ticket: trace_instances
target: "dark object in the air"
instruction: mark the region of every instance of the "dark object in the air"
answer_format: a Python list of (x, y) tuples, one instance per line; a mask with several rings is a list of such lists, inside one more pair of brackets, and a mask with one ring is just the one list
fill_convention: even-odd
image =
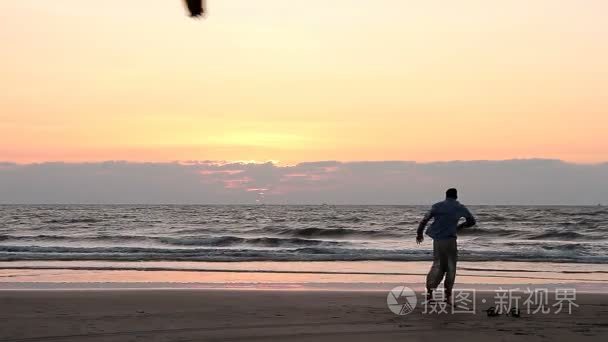
[(186, 0), (186, 4), (190, 13), (191, 18), (192, 17), (198, 17), (202, 16), (205, 12), (205, 0)]

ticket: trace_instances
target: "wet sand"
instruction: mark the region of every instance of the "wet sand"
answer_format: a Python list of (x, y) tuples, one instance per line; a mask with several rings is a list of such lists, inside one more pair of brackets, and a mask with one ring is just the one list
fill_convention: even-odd
[[(556, 315), (554, 306), (548, 314), (528, 314), (522, 305), (522, 317), (517, 318), (505, 316), (489, 317), (482, 310), (494, 304), (495, 292), (477, 292), (475, 313), (451, 313), (448, 306), (448, 313), (423, 313), (425, 307), (420, 302), (411, 313), (402, 316), (396, 315), (387, 308), (387, 291), (347, 291), (253, 290), (152, 290), (0, 290), (0, 341), (254, 341), (395, 341), (466, 341), (604, 341), (608, 335), (608, 295), (578, 293), (571, 315), (564, 311)], [(549, 306), (555, 302), (551, 295)]]

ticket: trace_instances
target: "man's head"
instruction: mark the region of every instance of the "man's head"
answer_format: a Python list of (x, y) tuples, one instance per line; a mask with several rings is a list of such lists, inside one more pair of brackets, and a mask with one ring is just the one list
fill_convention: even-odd
[(458, 197), (457, 190), (456, 188), (451, 188), (446, 191), (446, 198), (455, 199), (459, 198)]

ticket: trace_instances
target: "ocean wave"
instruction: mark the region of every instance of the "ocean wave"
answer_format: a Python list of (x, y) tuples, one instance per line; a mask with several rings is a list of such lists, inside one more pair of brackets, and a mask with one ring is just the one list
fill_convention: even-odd
[(64, 224), (85, 223), (96, 223), (101, 222), (104, 220), (93, 218), (84, 217), (80, 218), (70, 218), (52, 219), (43, 221), (43, 223), (50, 224)]
[(408, 225), (417, 226), (419, 222), (420, 221), (397, 221), (399, 222), (395, 222), (394, 225), (402, 226), (404, 225)]
[(544, 244), (539, 246), (542, 248), (548, 250), (569, 251), (577, 251), (582, 252), (582, 247), (578, 244), (562, 244), (552, 245)]
[(539, 234), (533, 235), (528, 237), (528, 239), (533, 240), (575, 240), (587, 238), (586, 236), (580, 233), (572, 231), (564, 231), (550, 230)]
[(137, 240), (142, 241), (151, 239), (151, 237), (143, 236), (119, 235), (59, 235), (40, 234), (36, 235), (0, 235), (0, 241), (19, 241), (42, 242), (54, 241), (75, 242), (110, 241), (126, 241)]
[(337, 222), (354, 223), (358, 223), (363, 221), (364, 219), (358, 216), (327, 215), (323, 216), (303, 216), (296, 218), (296, 222), (304, 223), (309, 222), (330, 222), (334, 221)]
[(568, 230), (559, 231), (554, 229), (542, 231), (537, 233), (535, 232), (513, 229), (495, 228), (490, 228), (472, 227), (460, 230), (458, 235), (465, 236), (471, 235), (476, 236), (482, 236), (501, 237), (532, 240), (560, 240), (567, 241), (590, 240), (594, 238), (594, 236)]
[(557, 211), (554, 213), (563, 216), (579, 217), (583, 216), (588, 217), (593, 217), (605, 215), (608, 215), (608, 210), (600, 209), (601, 210), (581, 211), (583, 210), (573, 212), (571, 211)]
[(20, 236), (0, 235), (0, 241), (23, 241), (35, 243), (36, 242), (64, 242), (68, 243), (81, 242), (107, 242), (130, 241), (140, 241), (157, 242), (161, 244), (181, 246), (229, 247), (243, 245), (259, 247), (274, 247), (278, 248), (283, 247), (318, 246), (324, 245), (329, 246), (341, 244), (340, 242), (334, 241), (321, 240), (297, 238), (259, 237), (219, 236), (204, 237), (198, 236), (183, 236), (177, 237), (155, 236), (127, 235), (113, 235), (79, 236), (43, 235)]
[[(214, 236), (219, 232), (207, 229), (197, 229), (179, 230), (170, 236), (162, 235), (139, 235), (81, 234), (62, 235), (56, 234), (18, 235), (0, 234), (0, 242), (20, 241), (41, 242), (90, 242), (103, 243), (136, 242), (138, 241), (183, 246), (213, 246), (220, 247), (225, 246), (244, 245), (274, 247), (320, 245), (337, 245), (348, 239), (398, 239), (407, 238), (407, 234), (414, 231), (401, 230), (396, 227), (388, 227), (380, 229), (363, 229), (343, 228), (337, 224), (332, 226), (341, 228), (290, 228), (286, 226), (270, 226), (240, 231), (247, 236), (225, 235)], [(465, 237), (469, 236), (480, 237), (501, 237), (517, 239), (538, 240), (579, 241), (594, 240), (593, 233), (582, 233), (571, 231), (549, 230), (538, 233), (514, 229), (470, 227), (460, 231), (459, 235)], [(196, 235), (182, 235), (186, 233), (199, 233)]]
[(589, 247), (580, 243), (561, 243), (554, 241), (549, 242), (525, 241), (519, 241), (517, 242), (505, 242), (504, 245), (514, 248), (530, 248), (530, 250), (536, 249), (538, 248), (549, 251), (574, 251), (582, 255), (587, 253)]
[[(0, 261), (47, 260), (67, 261), (86, 260), (131, 261), (288, 261), (432, 261), (432, 253), (428, 250), (391, 250), (344, 248), (334, 248), (312, 247), (275, 250), (229, 249), (204, 248), (188, 249), (154, 248), (130, 247), (102, 247), (94, 248), (72, 247), (5, 246), (0, 246)], [(515, 261), (538, 262), (564, 262), (607, 263), (608, 259), (607, 255), (589, 255), (578, 253), (567, 253), (557, 254), (550, 250), (545, 253), (507, 252), (485, 251), (481, 252), (462, 249), (459, 253), (459, 261)]]
[(193, 236), (189, 237), (178, 237), (180, 238), (165, 237), (157, 238), (157, 240), (163, 243), (172, 245), (193, 246), (202, 246), (225, 247), (243, 245), (266, 247), (292, 247), (303, 246), (326, 245), (337, 245), (340, 243), (333, 241), (293, 238), (261, 237), (250, 237), (224, 236), (205, 238)]
[(491, 236), (511, 237), (515, 237), (521, 235), (523, 231), (498, 228), (489, 228), (473, 227), (469, 227), (471, 228), (466, 228), (459, 231), (458, 234), (464, 236), (470, 235)]
[(311, 228), (283, 229), (276, 231), (279, 235), (289, 235), (299, 237), (320, 237), (337, 238), (360, 237), (365, 237), (369, 238), (378, 237), (396, 237), (400, 235), (384, 230), (369, 230), (346, 228), (325, 228), (309, 227)]
[(492, 214), (487, 214), (483, 213), (485, 214), (478, 214), (476, 218), (481, 219), (485, 221), (493, 221), (497, 222), (510, 221), (518, 221), (519, 219), (520, 218), (515, 219), (514, 217), (510, 217)]

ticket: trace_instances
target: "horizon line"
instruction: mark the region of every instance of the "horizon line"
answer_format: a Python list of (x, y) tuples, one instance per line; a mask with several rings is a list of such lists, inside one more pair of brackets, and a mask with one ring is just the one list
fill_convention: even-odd
[[(0, 203), (0, 206), (33, 206), (56, 205), (62, 205), (69, 206), (73, 205), (86, 206), (354, 206), (358, 207), (365, 206), (393, 206), (414, 207), (431, 205), (433, 203), (411, 204), (350, 204), (341, 204), (323, 203), (319, 204), (303, 203), (215, 203), (74, 203), (62, 203), (58, 202), (56, 203)], [(467, 203), (467, 206), (480, 206), (503, 207), (600, 207), (602, 208), (606, 207), (603, 203), (591, 204), (491, 204)]]
[(463, 162), (498, 162), (521, 161), (550, 161), (578, 165), (600, 165), (608, 163), (608, 159), (603, 161), (593, 162), (579, 162), (556, 158), (535, 157), (523, 158), (514, 157), (505, 159), (455, 159), (443, 160), (421, 161), (402, 159), (368, 160), (349, 160), (325, 159), (302, 161), (295, 163), (287, 162), (282, 164), (280, 160), (273, 159), (263, 160), (241, 160), (243, 159), (231, 160), (189, 159), (158, 161), (151, 160), (147, 161), (120, 159), (108, 159), (75, 161), (53, 160), (43, 161), (21, 162), (5, 160), (0, 160), (0, 165), (4, 164), (21, 165), (54, 164), (88, 164), (111, 163), (151, 164), (158, 164), (203, 165), (214, 164), (218, 165), (233, 164), (271, 164), (279, 166), (293, 166), (312, 162), (357, 163), (392, 162), (424, 164), (454, 163)]

